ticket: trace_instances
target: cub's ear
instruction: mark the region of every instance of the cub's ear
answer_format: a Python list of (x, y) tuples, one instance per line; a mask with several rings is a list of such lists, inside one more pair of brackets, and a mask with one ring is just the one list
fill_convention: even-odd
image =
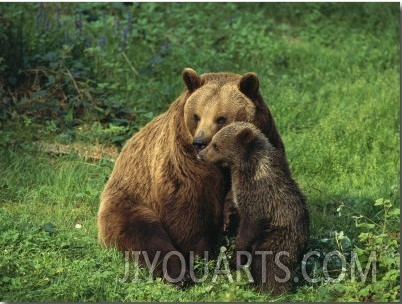
[(246, 145), (250, 143), (255, 137), (255, 135), (252, 129), (247, 127), (239, 131), (239, 132), (236, 136), (237, 141), (242, 144)]
[(257, 75), (254, 73), (249, 72), (249, 73), (244, 74), (240, 80), (240, 81), (238, 86), (240, 91), (248, 97), (252, 99), (256, 97), (258, 93), (259, 87), (259, 81)]
[(182, 74), (182, 77), (185, 84), (187, 88), (190, 92), (192, 92), (199, 88), (201, 85), (201, 80), (200, 78), (194, 70), (190, 68), (185, 68)]

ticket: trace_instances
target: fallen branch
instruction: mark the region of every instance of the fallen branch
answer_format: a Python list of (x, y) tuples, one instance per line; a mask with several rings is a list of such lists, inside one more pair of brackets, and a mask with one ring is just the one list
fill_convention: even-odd
[(56, 143), (35, 142), (35, 144), (42, 150), (47, 153), (58, 156), (63, 155), (68, 155), (74, 153), (82, 157), (86, 160), (91, 161), (98, 161), (105, 158), (111, 160), (113, 163), (117, 158), (119, 153), (117, 147), (98, 145), (90, 145), (79, 143), (74, 143), (67, 145)]

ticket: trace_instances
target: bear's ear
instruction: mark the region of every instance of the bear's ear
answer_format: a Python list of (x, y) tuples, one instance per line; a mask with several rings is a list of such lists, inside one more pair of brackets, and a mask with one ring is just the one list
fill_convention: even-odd
[(252, 129), (248, 127), (247, 127), (243, 129), (236, 135), (236, 137), (237, 141), (242, 144), (246, 145), (250, 143), (255, 137), (255, 135)]
[(240, 91), (248, 97), (252, 99), (256, 97), (258, 93), (259, 87), (259, 81), (257, 75), (254, 73), (249, 72), (242, 76), (238, 86)]
[(185, 68), (182, 74), (182, 76), (183, 80), (186, 85), (187, 89), (191, 92), (195, 91), (197, 89), (201, 86), (201, 80), (200, 78), (194, 70), (190, 68)]

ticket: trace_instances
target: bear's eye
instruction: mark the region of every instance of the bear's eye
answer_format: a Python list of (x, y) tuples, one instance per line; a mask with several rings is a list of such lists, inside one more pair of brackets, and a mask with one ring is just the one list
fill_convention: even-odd
[(200, 119), (200, 117), (196, 114), (194, 114), (193, 117), (194, 121), (198, 122)]
[(218, 146), (215, 142), (212, 146), (215, 150), (219, 150)]
[(217, 118), (216, 121), (217, 124), (221, 124), (225, 123), (226, 119), (225, 117), (221, 116)]

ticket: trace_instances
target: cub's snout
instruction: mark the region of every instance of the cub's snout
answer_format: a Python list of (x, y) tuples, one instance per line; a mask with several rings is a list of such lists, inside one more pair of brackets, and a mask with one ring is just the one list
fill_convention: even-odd
[(205, 150), (201, 150), (197, 155), (197, 159), (203, 161), (204, 161), (204, 156)]

